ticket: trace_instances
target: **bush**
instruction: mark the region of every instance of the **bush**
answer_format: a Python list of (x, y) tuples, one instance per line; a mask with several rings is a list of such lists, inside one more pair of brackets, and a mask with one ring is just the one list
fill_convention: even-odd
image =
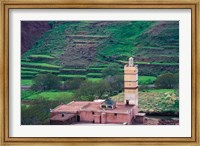
[(54, 108), (62, 102), (58, 101), (49, 101), (42, 99), (40, 99), (36, 102), (30, 105), (26, 106), (21, 105), (21, 124), (24, 125), (49, 125), (50, 109), (53, 108)]
[(75, 91), (75, 96), (74, 96), (76, 100), (93, 100), (98, 96), (99, 98), (103, 98), (106, 93), (107, 93), (109, 89), (110, 91), (110, 87), (108, 83), (102, 80), (103, 81), (95, 82), (89, 81), (85, 81), (85, 82), (81, 84), (80, 88)]
[(77, 78), (73, 78), (75, 79), (68, 80), (64, 82), (64, 89), (72, 90), (77, 89), (79, 88), (84, 81), (84, 79)]
[(159, 76), (158, 77), (155, 82), (155, 86), (158, 88), (168, 88), (166, 89), (178, 88), (179, 81), (179, 77), (178, 74), (166, 73), (164, 74), (163, 74)]
[(61, 85), (60, 78), (55, 75), (54, 75), (50, 73), (46, 74), (41, 74), (37, 75), (37, 77), (33, 79), (33, 84), (31, 88), (34, 90), (39, 91), (43, 91), (55, 89), (59, 89)]
[(109, 84), (110, 88), (109, 89), (110, 95), (114, 95), (120, 92), (124, 89), (124, 79), (122, 75), (116, 75), (114, 76), (107, 76), (105, 79), (105, 81)]
[(113, 76), (122, 74), (120, 71), (120, 65), (116, 64), (110, 64), (109, 66), (102, 71), (102, 75), (104, 78), (108, 76)]

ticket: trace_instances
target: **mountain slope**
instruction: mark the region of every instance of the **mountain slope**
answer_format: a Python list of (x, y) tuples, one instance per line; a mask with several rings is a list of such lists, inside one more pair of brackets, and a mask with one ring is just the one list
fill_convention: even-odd
[(165, 72), (178, 72), (178, 59), (179, 45), (178, 22), (171, 22), (139, 21), (72, 21), (70, 22), (49, 22), (51, 28), (42, 35), (27, 52), (23, 53), (22, 58), (22, 78), (32, 78), (39, 73), (53, 72), (64, 79), (76, 77), (84, 78), (91, 77), (101, 77), (101, 71), (111, 63), (116, 63), (120, 64), (123, 70), (123, 66), (127, 61), (130, 56), (134, 56), (137, 64), (139, 64), (140, 75), (151, 75), (156, 76)]

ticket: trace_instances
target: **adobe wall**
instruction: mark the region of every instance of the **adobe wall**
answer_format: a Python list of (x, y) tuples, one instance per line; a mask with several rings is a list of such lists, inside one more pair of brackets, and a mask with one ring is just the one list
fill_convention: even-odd
[(110, 123), (121, 124), (125, 122), (128, 122), (126, 123), (131, 124), (132, 117), (131, 114), (124, 114), (116, 113), (118, 114), (110, 113), (106, 113), (106, 123)]
[[(80, 121), (85, 122), (91, 122), (92, 123), (95, 119), (94, 120), (94, 115), (95, 113), (90, 111), (80, 111), (80, 115), (79, 113), (80, 117)], [(93, 114), (93, 113), (94, 113), (94, 114)]]

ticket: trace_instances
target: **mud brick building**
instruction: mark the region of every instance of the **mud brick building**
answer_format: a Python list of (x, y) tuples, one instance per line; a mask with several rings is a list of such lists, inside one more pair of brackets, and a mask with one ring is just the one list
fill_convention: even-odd
[(138, 112), (138, 69), (137, 65), (134, 65), (134, 61), (132, 57), (130, 58), (129, 59), (129, 64), (124, 66), (124, 102), (115, 102), (113, 101), (109, 98), (104, 100), (84, 101), (73, 101), (67, 104), (62, 104), (55, 108), (50, 111), (51, 112), (50, 119), (50, 124), (55, 125), (61, 125), (77, 123), (81, 122), (82, 123), (106, 124), (128, 124), (128, 125), (132, 124), (134, 119), (139, 122), (143, 122), (145, 114), (142, 114), (142, 117)]

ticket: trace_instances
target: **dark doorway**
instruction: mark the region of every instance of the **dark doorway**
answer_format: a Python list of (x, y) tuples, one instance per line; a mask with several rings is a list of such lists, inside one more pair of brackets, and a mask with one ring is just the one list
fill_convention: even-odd
[(77, 122), (80, 122), (80, 116), (78, 114), (77, 118)]
[(129, 105), (129, 100), (126, 100), (126, 105)]

